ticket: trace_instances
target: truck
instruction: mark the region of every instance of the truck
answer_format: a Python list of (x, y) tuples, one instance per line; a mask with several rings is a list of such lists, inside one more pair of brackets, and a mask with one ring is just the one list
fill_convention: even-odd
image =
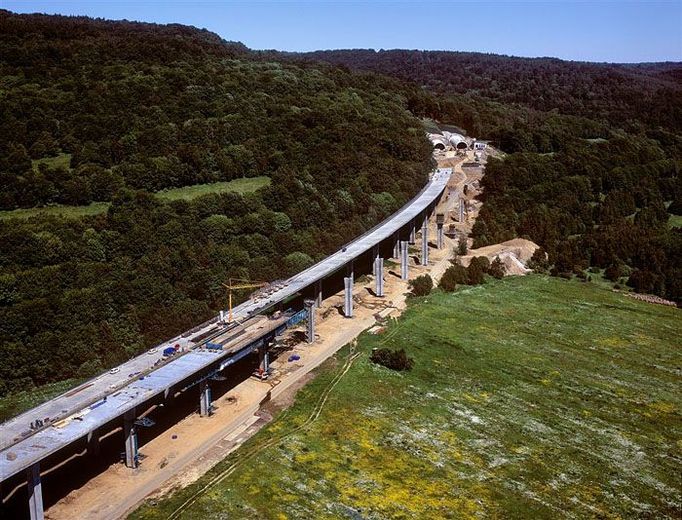
[(167, 357), (171, 356), (175, 354), (176, 350), (174, 347), (168, 347), (163, 349), (163, 356), (166, 357)]

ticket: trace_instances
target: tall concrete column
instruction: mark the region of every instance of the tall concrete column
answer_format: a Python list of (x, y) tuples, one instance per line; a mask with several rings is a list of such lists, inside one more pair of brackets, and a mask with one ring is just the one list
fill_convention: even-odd
[(210, 386), (207, 380), (205, 380), (200, 383), (200, 416), (205, 417), (209, 417), (212, 413), (212, 398)]
[(394, 242), (393, 247), (393, 253), (392, 258), (396, 258), (395, 259), (399, 258), (400, 254), (400, 242), (398, 237), (397, 236), (393, 238)]
[(458, 220), (460, 223), (464, 222), (465, 202), (463, 198), (459, 198), (459, 216)]
[(408, 280), (408, 241), (404, 240), (400, 240), (401, 257), (400, 255), (401, 261), (401, 280)]
[(267, 379), (269, 375), (270, 371), (269, 360), (269, 353), (267, 345), (257, 350), (259, 353), (259, 372), (261, 379)]
[(29, 512), (30, 512), (30, 520), (44, 520), (44, 515), (42, 493), (42, 487), (40, 473), (40, 464), (36, 463), (26, 469), (27, 475), (28, 497)]
[(314, 286), (314, 290), (315, 296), (314, 301), (315, 307), (320, 308), (322, 303), (322, 280), (318, 280), (315, 284)]
[(125, 450), (125, 463), (128, 468), (137, 468), (138, 464), (138, 451), (137, 436), (134, 423), (136, 418), (135, 415), (135, 408), (124, 413), (124, 428)]
[(437, 249), (443, 249), (443, 243), (444, 239), (443, 234), (444, 233), (443, 228), (444, 227), (445, 215), (441, 213), (436, 214), (437, 234)]
[(315, 300), (306, 299), (304, 301), (304, 305), (307, 312), (307, 320), (306, 335), (306, 339), (308, 344), (314, 343), (315, 339)]
[(350, 262), (347, 266), (346, 271), (346, 275), (344, 278), (344, 316), (347, 318), (353, 318), (353, 302), (352, 295), (354, 279), (353, 262)]
[(89, 455), (99, 456), (100, 452), (100, 447), (99, 436), (98, 431), (94, 430), (89, 432), (87, 436), (87, 451)]
[(374, 265), (375, 277), (375, 290), (376, 296), (380, 297), (384, 297), (384, 278), (383, 280), (384, 260), (382, 256), (376, 256)]
[(422, 245), (421, 266), (428, 266), (428, 256), (429, 252), (428, 239), (428, 217), (425, 217), (422, 226)]
[(410, 223), (410, 228), (409, 237), (408, 241), (410, 245), (414, 245), (416, 242), (416, 227), (415, 222), (413, 219)]

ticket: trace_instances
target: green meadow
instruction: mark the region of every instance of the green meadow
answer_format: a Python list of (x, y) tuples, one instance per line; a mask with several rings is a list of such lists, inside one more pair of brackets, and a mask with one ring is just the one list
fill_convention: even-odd
[[(316, 379), (299, 391), (294, 404), (197, 482), (160, 500), (148, 501), (130, 517), (136, 519), (179, 518), (418, 518), (679, 518), (682, 495), (682, 321), (679, 309), (643, 303), (593, 284), (534, 275), (508, 278), (448, 294), (437, 292), (414, 301), (400, 319), (390, 323), (382, 335), (363, 334), (354, 347), (347, 346), (318, 370)], [(410, 372), (393, 372), (368, 361), (372, 348), (404, 348), (416, 363)]]

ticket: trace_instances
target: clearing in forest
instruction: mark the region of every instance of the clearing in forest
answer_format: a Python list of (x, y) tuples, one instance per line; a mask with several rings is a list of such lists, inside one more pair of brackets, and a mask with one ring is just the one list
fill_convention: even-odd
[[(534, 275), (508, 278), (448, 294), (438, 292), (418, 300), (381, 335), (363, 334), (353, 350), (361, 354), (351, 365), (348, 346), (322, 366), (316, 379), (298, 393), (295, 404), (201, 479), (161, 501), (147, 502), (131, 518), (413, 518), (601, 516), (675, 518), (682, 503), (681, 457), (682, 322), (679, 309), (642, 303), (590, 284)], [(369, 354), (374, 347), (404, 348), (416, 363), (410, 372), (394, 372), (369, 362)]]
[[(180, 200), (191, 200), (209, 194), (217, 194), (231, 192), (242, 194), (253, 192), (270, 184), (271, 178), (263, 176), (248, 178), (241, 178), (229, 181), (195, 185), (155, 192), (156, 197), (165, 202)], [(0, 211), (0, 220), (14, 218), (29, 218), (37, 216), (59, 216), (67, 218), (77, 218), (95, 215), (106, 212), (109, 207), (110, 203), (106, 202), (95, 202), (81, 206), (57, 205), (52, 205), (41, 207)]]

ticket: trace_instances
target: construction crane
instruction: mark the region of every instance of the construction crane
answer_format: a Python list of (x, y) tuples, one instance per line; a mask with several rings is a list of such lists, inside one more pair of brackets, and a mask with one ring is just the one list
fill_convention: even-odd
[(231, 323), (233, 318), (232, 309), (232, 297), (233, 291), (245, 289), (261, 288), (268, 285), (268, 282), (252, 281), (246, 279), (230, 278), (228, 280), (228, 284), (221, 284), (228, 289), (228, 323)]

